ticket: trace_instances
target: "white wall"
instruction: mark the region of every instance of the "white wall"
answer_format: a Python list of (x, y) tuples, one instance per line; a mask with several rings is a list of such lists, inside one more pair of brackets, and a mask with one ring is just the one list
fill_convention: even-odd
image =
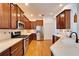
[(44, 24), (43, 28), (44, 36), (44, 40), (51, 40), (52, 38), (52, 32), (56, 31), (55, 30), (55, 23), (53, 19), (53, 16), (45, 16), (43, 20), (44, 20), (43, 23), (44, 21), (43, 25)]
[(79, 4), (76, 6), (78, 7), (77, 10), (77, 18), (78, 22), (77, 23), (77, 32), (79, 35)]

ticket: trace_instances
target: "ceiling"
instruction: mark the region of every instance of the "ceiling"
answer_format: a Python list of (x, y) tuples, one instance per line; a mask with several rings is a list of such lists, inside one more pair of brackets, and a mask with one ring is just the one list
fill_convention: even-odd
[(35, 18), (33, 19), (37, 18), (35, 19), (40, 18), (42, 17), (39, 15), (49, 16), (53, 16), (66, 5), (65, 3), (61, 5), (63, 6), (59, 7), (59, 4), (61, 3), (29, 3), (29, 5), (27, 6), (23, 3), (19, 3), (18, 5), (20, 6), (25, 13), (25, 14), (28, 18), (32, 19)]

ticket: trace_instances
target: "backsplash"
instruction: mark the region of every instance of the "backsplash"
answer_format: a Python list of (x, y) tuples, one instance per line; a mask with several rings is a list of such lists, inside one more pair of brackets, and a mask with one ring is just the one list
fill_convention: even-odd
[(28, 29), (30, 30), (22, 30), (14, 29), (16, 30), (8, 29), (0, 29), (0, 40), (4, 40), (12, 38), (11, 37), (11, 32), (21, 31), (21, 35), (25, 35), (27, 33), (31, 32), (35, 32), (35, 30), (31, 29), (33, 30)]
[(11, 32), (20, 31), (22, 30), (17, 30), (5, 29), (0, 29), (0, 40), (4, 40), (12, 38), (11, 37)]
[(61, 34), (62, 35), (69, 36), (71, 32), (71, 30), (69, 29), (57, 29), (56, 35), (57, 34)]
[(0, 31), (0, 40), (10, 39), (11, 37), (10, 32), (9, 31), (1, 30)]

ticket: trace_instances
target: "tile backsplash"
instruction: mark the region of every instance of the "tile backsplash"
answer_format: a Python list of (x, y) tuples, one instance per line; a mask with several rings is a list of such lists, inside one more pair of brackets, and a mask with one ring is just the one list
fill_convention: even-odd
[(59, 34), (66, 36), (69, 36), (71, 32), (71, 30), (69, 29), (58, 29), (56, 33)]
[(4, 31), (0, 30), (0, 40), (10, 39), (11, 37), (11, 35), (9, 31)]
[(11, 38), (11, 32), (17, 31), (21, 31), (22, 30), (17, 30), (5, 29), (0, 29), (0, 40), (12, 39)]

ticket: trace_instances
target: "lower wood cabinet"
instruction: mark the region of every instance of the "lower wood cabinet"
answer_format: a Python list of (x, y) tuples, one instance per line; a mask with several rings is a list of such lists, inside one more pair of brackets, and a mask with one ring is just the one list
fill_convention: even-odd
[(24, 46), (24, 41), (22, 39), (21, 41), (12, 46), (6, 50), (1, 53), (0, 52), (0, 56), (23, 56), (24, 54), (24, 48), (23, 44)]
[(36, 40), (36, 33), (31, 33), (33, 34), (29, 35), (29, 44), (30, 44), (32, 40)]
[(23, 45), (23, 40), (17, 43), (11, 47), (11, 56), (22, 56), (24, 54), (23, 51), (24, 50)]
[(8, 49), (4, 51), (1, 53), (0, 52), (0, 56), (10, 56), (11, 52), (10, 54), (10, 48), (8, 48)]
[(53, 35), (52, 38), (52, 43), (54, 44), (60, 37)]

